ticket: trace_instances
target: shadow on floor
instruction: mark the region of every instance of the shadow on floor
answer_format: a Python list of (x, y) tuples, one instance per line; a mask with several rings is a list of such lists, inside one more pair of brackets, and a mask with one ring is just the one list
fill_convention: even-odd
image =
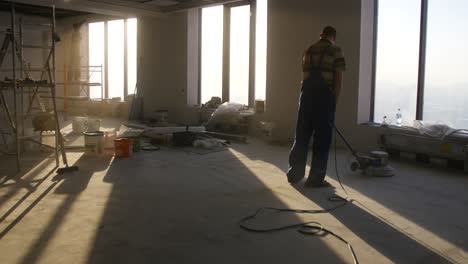
[(468, 252), (468, 244), (466, 220), (468, 216), (468, 196), (466, 192), (468, 185), (468, 180), (466, 173), (455, 170), (427, 164), (424, 165), (402, 159), (391, 161), (397, 172), (396, 176), (390, 179), (369, 177), (362, 175), (356, 175), (357, 179), (352, 185), (353, 189), (392, 210), (416, 224), (443, 239)]
[[(1, 223), (3, 221), (12, 209), (10, 208), (7, 209), (3, 207), (20, 192), (21, 189), (26, 189), (27, 191), (15, 204), (12, 208), (15, 208), (40, 186), (47, 178), (50, 174), (41, 178), (36, 177), (52, 164), (55, 163), (55, 158), (48, 153), (39, 153), (39, 155), (28, 157), (22, 161), (22, 168), (20, 173), (16, 173), (16, 160), (14, 156), (6, 157), (0, 161), (2, 175), (4, 176), (0, 185), (0, 210), (6, 212), (0, 221)], [(51, 171), (56, 170), (55, 166)]]
[[(345, 226), (366, 242), (366, 243), (391, 260), (397, 263), (447, 263), (446, 259), (400, 230), (395, 228), (372, 214), (353, 203), (348, 203), (346, 206), (330, 213), (340, 221)], [(285, 172), (287, 168), (287, 162), (288, 148), (280, 147), (268, 146), (269, 151), (262, 153), (256, 153), (249, 150), (237, 149), (252, 160), (260, 160), (271, 164)], [(334, 189), (330, 188), (324, 192), (324, 190), (311, 189), (303, 187), (303, 182), (293, 186), (306, 198), (309, 199), (323, 208), (330, 208), (330, 202), (326, 200), (335, 193)], [(352, 177), (358, 177), (358, 180), (363, 182), (361, 186), (363, 190), (372, 190), (372, 187), (376, 187), (375, 191), (362, 192), (364, 194), (388, 207), (393, 209), (392, 204), (387, 203), (389, 200), (379, 198), (379, 186), (365, 186), (368, 181), (392, 181), (394, 178), (371, 178), (359, 175), (353, 175)], [(425, 215), (423, 214), (416, 218), (416, 212), (412, 214), (402, 214), (412, 220), (422, 221), (415, 223), (427, 223), (418, 218), (429, 215), (434, 216), (439, 213), (429, 212)], [(328, 175), (336, 179), (333, 156), (331, 157), (329, 163)], [(431, 231), (440, 234), (445, 234), (444, 226), (429, 225)], [(341, 174), (346, 171), (344, 167), (340, 167)], [(387, 193), (390, 197), (397, 194)], [(439, 219), (440, 224), (445, 219)], [(407, 195), (399, 192), (398, 195)], [(358, 255), (359, 257), (359, 249), (356, 249)], [(356, 188), (352, 184), (351, 188)], [(284, 179), (286, 183), (286, 174)]]
[(106, 155), (100, 155), (100, 156), (85, 153), (80, 158), (74, 165), (79, 167), (79, 173), (66, 173), (61, 175), (57, 175), (54, 179), (56, 181), (61, 181), (61, 183), (53, 193), (60, 194), (67, 194), (71, 195), (78, 194), (85, 190), (87, 187), (91, 178), (96, 172), (100, 172), (106, 170), (109, 166), (112, 156)]
[[(357, 236), (366, 242), (370, 246), (395, 263), (450, 263), (437, 253), (428, 248), (398, 229), (358, 206), (353, 202), (348, 202), (346, 206), (330, 212), (333, 216)], [(294, 186), (296, 190), (309, 199), (323, 208), (331, 206), (327, 199), (335, 194), (334, 188), (325, 188), (325, 191), (321, 190), (306, 188), (301, 184)], [(355, 249), (359, 256), (359, 249)]]
[[(56, 160), (51, 158), (52, 152), (48, 151), (37, 152), (33, 154), (22, 155), (20, 163), (21, 168), (19, 172), (17, 171), (16, 160), (16, 156), (6, 155), (2, 155), (0, 161), (0, 188), (7, 186), (6, 183), (10, 181), (17, 181), (21, 180), (26, 181), (31, 178), (35, 176), (35, 174), (31, 174), (31, 170), (40, 171), (46, 167), (50, 165), (50, 161), (54, 161)], [(29, 175), (29, 177), (23, 179), (24, 175)]]
[[(168, 149), (151, 153), (142, 153), (129, 159), (114, 160), (103, 181), (114, 185), (87, 263), (271, 263), (310, 263), (310, 251), (317, 251), (316, 258), (322, 263), (343, 263), (342, 258), (318, 238), (306, 239), (294, 231), (287, 231), (276, 234), (259, 234), (249, 233), (239, 228), (238, 221), (263, 204), (284, 205), (264, 184), (229, 151), (221, 152), (211, 155), (196, 155)], [(291, 217), (290, 221), (300, 221), (297, 217)]]
[[(0, 239), (6, 235), (11, 230), (53, 190), (55, 189), (55, 193), (68, 195), (56, 210), (48, 224), (44, 228), (41, 234), (34, 243), (30, 251), (26, 252), (23, 258), (19, 263), (36, 263), (50, 240), (60, 227), (72, 206), (81, 192), (85, 190), (92, 176), (95, 171), (104, 170), (108, 167), (111, 157), (91, 157), (85, 154), (73, 165), (79, 166), (79, 171), (55, 176), (44, 191), (22, 212), (0, 233)], [(43, 181), (53, 174), (54, 170), (50, 171), (43, 179)]]

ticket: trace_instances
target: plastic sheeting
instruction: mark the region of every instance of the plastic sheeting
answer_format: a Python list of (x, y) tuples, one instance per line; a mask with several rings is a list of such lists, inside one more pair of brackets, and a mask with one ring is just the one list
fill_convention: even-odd
[(457, 129), (450, 127), (450, 125), (440, 121), (435, 122), (416, 120), (415, 119), (413, 127), (417, 129), (420, 134), (436, 138), (442, 140), (447, 136), (452, 134), (458, 131)]

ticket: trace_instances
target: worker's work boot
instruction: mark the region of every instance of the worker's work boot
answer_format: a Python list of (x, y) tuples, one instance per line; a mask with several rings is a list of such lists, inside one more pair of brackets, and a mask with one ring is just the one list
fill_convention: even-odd
[(297, 169), (289, 168), (287, 173), (288, 181), (289, 183), (293, 184), (298, 182), (301, 181), (304, 176), (304, 172), (302, 172), (302, 174), (299, 173)]
[(306, 187), (330, 187), (331, 185), (327, 182), (324, 179), (326, 175), (326, 170), (315, 168), (311, 168), (311, 170), (309, 173), (309, 175), (305, 184)]
[(324, 180), (323, 180), (320, 182), (313, 181), (311, 177), (308, 177), (307, 181), (305, 182), (304, 186), (310, 188), (314, 188), (329, 187), (333, 187), (328, 181)]

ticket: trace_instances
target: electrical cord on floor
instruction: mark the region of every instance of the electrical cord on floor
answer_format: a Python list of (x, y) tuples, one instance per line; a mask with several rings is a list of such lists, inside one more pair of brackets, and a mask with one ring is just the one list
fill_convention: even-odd
[(296, 228), (299, 233), (306, 235), (318, 235), (322, 236), (329, 234), (346, 244), (355, 264), (359, 264), (357, 257), (351, 244), (342, 237), (327, 229), (320, 223), (315, 221), (303, 222), (296, 224), (287, 225), (274, 228), (266, 228), (264, 229), (248, 227), (245, 223), (256, 218), (259, 213), (265, 210), (275, 211), (280, 213), (282, 212), (295, 213), (312, 214), (327, 213), (342, 207), (348, 203), (348, 194), (341, 181), (339, 174), (337, 162), (337, 133), (335, 128), (334, 150), (335, 168), (337, 179), (346, 196), (344, 197), (334, 195), (328, 198), (328, 201), (335, 202), (339, 202), (340, 204), (329, 208), (321, 209), (293, 209), (269, 207), (263, 207), (259, 209), (253, 214), (246, 217), (240, 220), (239, 226), (246, 231), (258, 233), (267, 233)]

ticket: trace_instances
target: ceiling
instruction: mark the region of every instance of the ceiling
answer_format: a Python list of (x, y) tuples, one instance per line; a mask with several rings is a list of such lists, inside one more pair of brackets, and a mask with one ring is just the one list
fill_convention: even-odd
[[(248, 0), (13, 0), (16, 4), (17, 8), (17, 12), (22, 12), (30, 14), (41, 15), (50, 15), (50, 8), (36, 8), (36, 6), (50, 7), (53, 2), (57, 8), (57, 18), (70, 16), (94, 13), (99, 14), (117, 16), (160, 16), (166, 13), (174, 12), (193, 8), (211, 6), (220, 4), (238, 2)], [(0, 10), (10, 10), (10, 1), (6, 0), (0, 0)]]
[(231, 2), (238, 2), (242, 0), (91, 0), (92, 2), (96, 2), (113, 4), (122, 6), (135, 7), (139, 7), (145, 9), (150, 9), (157, 10), (160, 12), (171, 12), (186, 9), (198, 7), (207, 6), (226, 3)]
[[(27, 4), (19, 3), (15, 3), (15, 12), (19, 14), (25, 14), (37, 16), (50, 17), (51, 15), (51, 8), (46, 6), (39, 6)], [(56, 8), (56, 17), (60, 19), (61, 18), (90, 14), (91, 13), (79, 11)], [(2, 0), (0, 0), (0, 11), (10, 12), (11, 8), (11, 2)]]

